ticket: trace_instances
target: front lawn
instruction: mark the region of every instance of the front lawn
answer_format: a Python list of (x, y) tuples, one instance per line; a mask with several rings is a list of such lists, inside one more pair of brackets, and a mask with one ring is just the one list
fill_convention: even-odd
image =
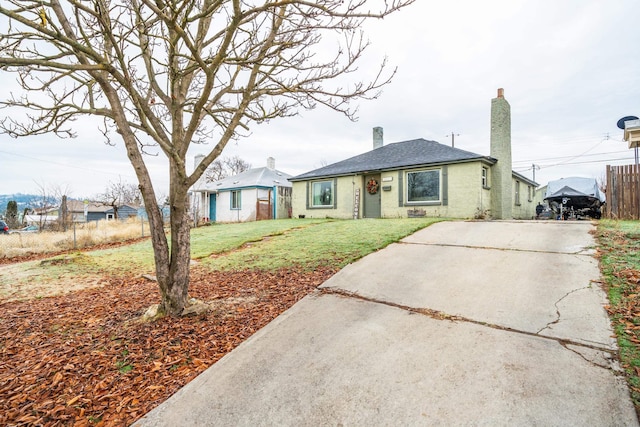
[(116, 248), (52, 256), (48, 258), (0, 266), (0, 425), (110, 425), (129, 425), (159, 404), (258, 330), (315, 289), (343, 266), (438, 220), (424, 219), (336, 220), (293, 220), (213, 225), (192, 230), (192, 259), (190, 295), (211, 304), (212, 310), (206, 314), (179, 319), (165, 318), (152, 323), (136, 322), (147, 307), (159, 301), (158, 286), (140, 275), (153, 272), (150, 242), (146, 241)]

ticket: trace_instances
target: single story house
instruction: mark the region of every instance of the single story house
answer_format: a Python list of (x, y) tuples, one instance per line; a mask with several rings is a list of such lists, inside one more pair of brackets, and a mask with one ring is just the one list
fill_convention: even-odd
[[(289, 181), (290, 175), (275, 169), (275, 160), (269, 156), (266, 167), (253, 168), (233, 176), (209, 183), (204, 182), (203, 177), (192, 189), (192, 209), (194, 218), (202, 222), (242, 222), (269, 219), (291, 218), (291, 197), (292, 185)], [(196, 166), (202, 160), (202, 156), (196, 156)]]
[(537, 183), (511, 169), (510, 107), (499, 88), (497, 99), (492, 99), (491, 118), (491, 156), (485, 156), (424, 139), (417, 139), (384, 145), (382, 139), (382, 128), (373, 128), (373, 150), (354, 157), (290, 178), (293, 185), (293, 217), (370, 218), (384, 218), (421, 216), (462, 218), (531, 219), (535, 217), (535, 191)]
[[(71, 219), (72, 222), (82, 222), (97, 221), (107, 219), (107, 211), (113, 208), (106, 205), (94, 202), (75, 200), (67, 200), (66, 209), (67, 216)], [(61, 219), (64, 215), (63, 206), (59, 207), (59, 215)]]
[[(138, 217), (141, 210), (144, 211), (144, 209), (137, 205), (131, 204), (124, 204), (117, 207), (117, 216), (119, 220), (126, 220), (126, 219)], [(115, 214), (113, 206), (109, 206), (109, 209), (105, 212), (107, 219), (115, 219)]]
[[(76, 200), (67, 200), (67, 214), (73, 222), (85, 222), (114, 219), (116, 215), (113, 206), (104, 204), (99, 202), (82, 201)], [(129, 218), (139, 216), (139, 207), (134, 205), (126, 204), (119, 206), (117, 215), (119, 220), (125, 220)], [(62, 218), (62, 207), (59, 207), (59, 214)]]

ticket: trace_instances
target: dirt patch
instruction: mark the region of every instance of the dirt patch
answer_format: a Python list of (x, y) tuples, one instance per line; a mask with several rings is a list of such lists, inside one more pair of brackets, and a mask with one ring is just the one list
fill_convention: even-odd
[(73, 253), (46, 258), (39, 261), (17, 263), (0, 265), (0, 301), (22, 301), (65, 294), (82, 289), (100, 287), (106, 282), (102, 276), (90, 275), (73, 275), (73, 277), (65, 277), (63, 272), (56, 271), (51, 273), (52, 268), (77, 264), (86, 264), (91, 262), (90, 258), (82, 253)]
[(157, 284), (143, 278), (100, 278), (99, 288), (70, 291), (63, 295), (20, 302), (0, 300), (0, 425), (89, 426), (129, 425), (159, 404), (250, 336), (334, 274), (335, 270), (327, 268), (309, 272), (286, 270), (275, 272), (252, 271), (212, 273), (194, 267), (191, 277), (190, 296), (212, 304), (216, 309), (202, 315), (178, 319), (167, 318), (151, 323), (133, 322), (151, 305), (159, 301)]

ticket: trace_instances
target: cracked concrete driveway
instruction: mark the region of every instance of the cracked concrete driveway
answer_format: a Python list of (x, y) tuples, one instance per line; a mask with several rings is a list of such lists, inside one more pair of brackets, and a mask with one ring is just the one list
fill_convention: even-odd
[(447, 425), (632, 426), (639, 425), (625, 381), (615, 361), (616, 346), (605, 310), (606, 296), (599, 286), (599, 269), (593, 254), (592, 224), (585, 222), (500, 222), (440, 222), (345, 268), (309, 295), (142, 419), (136, 426), (211, 425)]

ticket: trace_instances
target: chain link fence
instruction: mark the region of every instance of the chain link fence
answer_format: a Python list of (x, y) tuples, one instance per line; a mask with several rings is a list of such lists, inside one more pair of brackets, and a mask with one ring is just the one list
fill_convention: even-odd
[(143, 237), (149, 236), (149, 223), (143, 218), (132, 218), (124, 221), (112, 220), (93, 221), (86, 223), (72, 223), (66, 231), (27, 231), (11, 230), (9, 234), (0, 234), (0, 258), (11, 258), (46, 253), (51, 253), (70, 250), (79, 250), (107, 243), (122, 242)]

